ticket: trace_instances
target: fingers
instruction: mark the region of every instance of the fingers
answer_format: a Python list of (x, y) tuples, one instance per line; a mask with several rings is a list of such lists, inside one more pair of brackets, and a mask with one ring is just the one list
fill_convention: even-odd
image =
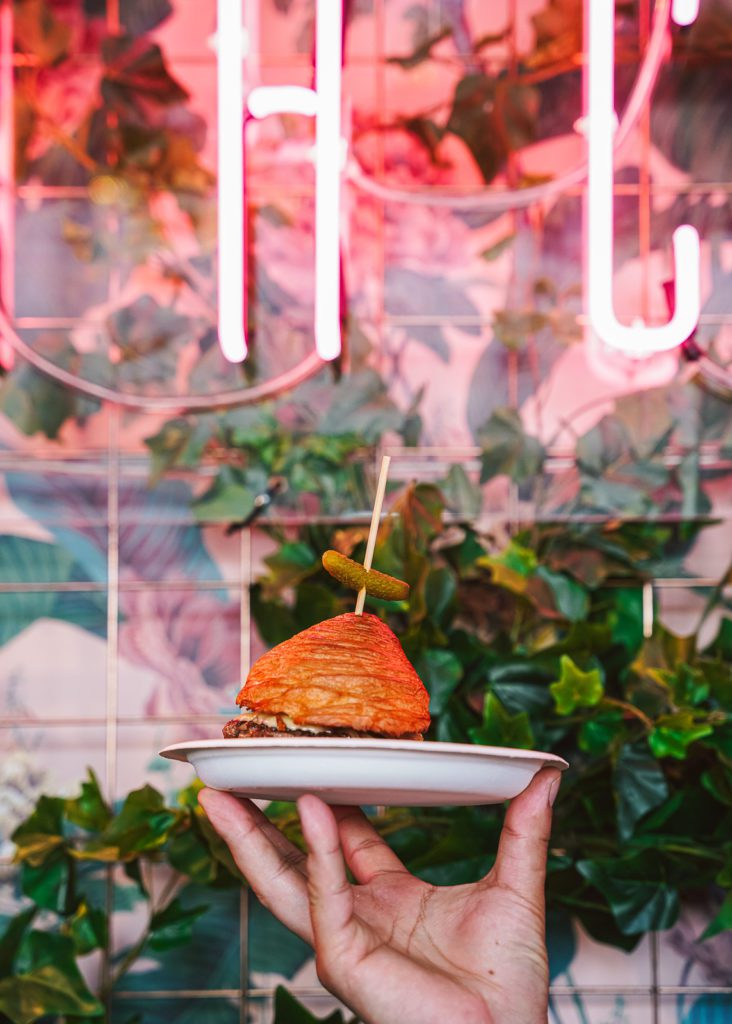
[(198, 798), (213, 826), (228, 845), (236, 863), (260, 901), (297, 935), (312, 944), (312, 932), (308, 903), (307, 884), (304, 872), (305, 857), (279, 831), (251, 801), (238, 799), (231, 794), (210, 789), (203, 789)]
[(537, 774), (527, 788), (511, 802), (507, 811), (499, 844), (497, 859), (491, 874), (492, 879), (515, 890), (522, 896), (533, 903), (543, 905), (547, 852), (551, 827), (552, 805), (558, 789), (561, 776), (560, 772), (554, 769), (546, 768)]
[(356, 807), (337, 807), (332, 809), (337, 823), (342, 848), (346, 862), (358, 884), (366, 884), (379, 874), (386, 872), (399, 872), (407, 874), (407, 870), (396, 855), (389, 847), (374, 828), (360, 809)]
[(304, 835), (309, 851), (307, 865), (311, 920), (316, 949), (328, 952), (329, 956), (346, 947), (354, 936), (356, 926), (354, 920), (354, 898), (352, 888), (347, 879), (337, 822), (331, 809), (315, 796), (307, 795), (300, 798), (297, 803)]

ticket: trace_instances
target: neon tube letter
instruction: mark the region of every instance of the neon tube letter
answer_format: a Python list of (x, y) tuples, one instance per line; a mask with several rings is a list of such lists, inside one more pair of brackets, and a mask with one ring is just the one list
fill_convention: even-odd
[(246, 207), (244, 197), (245, 179), (244, 168), (243, 33), (241, 0), (218, 0), (217, 6), (218, 174), (218, 331), (220, 347), (225, 358), (232, 362), (241, 362), (247, 355), (246, 322), (247, 309), (246, 238)]
[[(587, 224), (588, 311), (590, 326), (606, 344), (631, 356), (642, 357), (671, 349), (683, 343), (694, 331), (700, 315), (700, 248), (698, 233), (689, 225), (681, 225), (673, 234), (675, 286), (675, 308), (671, 320), (662, 326), (649, 326), (639, 320), (628, 326), (620, 323), (615, 314), (613, 298), (613, 136), (616, 126), (614, 103), (614, 0), (586, 0), (585, 11), (588, 28), (588, 67), (586, 85), (586, 127), (588, 147)], [(681, 24), (691, 24), (698, 11), (698, 0), (673, 0), (672, 17)], [(670, 0), (659, 0), (668, 7)]]
[(340, 309), (340, 232), (341, 124), (342, 0), (316, 0), (316, 17), (315, 89), (292, 86), (259, 87), (252, 90), (248, 99), (248, 110), (257, 119), (276, 113), (299, 113), (316, 118), (315, 171), (315, 310), (314, 327), (316, 350), (323, 360), (332, 360), (341, 352)]

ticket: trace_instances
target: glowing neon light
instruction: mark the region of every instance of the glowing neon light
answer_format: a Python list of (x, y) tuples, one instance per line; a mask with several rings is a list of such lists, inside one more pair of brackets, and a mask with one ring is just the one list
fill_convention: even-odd
[(220, 347), (225, 358), (232, 362), (241, 362), (247, 355), (246, 322), (247, 310), (246, 241), (244, 152), (243, 39), (242, 10), (240, 0), (217, 0), (218, 167), (218, 331)]
[(672, 18), (678, 25), (687, 26), (695, 21), (698, 15), (699, 7), (699, 0), (673, 0), (672, 11)]
[[(12, 44), (13, 40), (13, 6), (4, 3), (0, 8), (0, 303), (8, 316), (12, 317), (14, 298), (14, 240), (15, 212), (12, 186), (14, 161), (13, 64)], [(8, 371), (14, 366), (14, 352), (10, 340), (0, 334), (0, 367)]]
[[(585, 118), (588, 146), (587, 226), (588, 312), (591, 327), (606, 344), (631, 356), (640, 357), (671, 349), (683, 343), (694, 331), (700, 315), (700, 249), (698, 233), (689, 225), (682, 225), (673, 233), (674, 272), (676, 287), (675, 309), (669, 322), (661, 326), (649, 326), (639, 320), (630, 325), (621, 325), (615, 314), (612, 291), (613, 273), (613, 137), (617, 121), (614, 108), (614, 0), (586, 0), (585, 16), (588, 27), (588, 64)], [(699, 3), (692, 0), (673, 0), (672, 17), (686, 25), (695, 18)]]
[(313, 89), (299, 86), (261, 86), (252, 90), (247, 101), (247, 106), (250, 114), (258, 120), (272, 114), (295, 113), (310, 117), (316, 116), (318, 112), (318, 97)]
[(248, 98), (248, 108), (253, 117), (260, 118), (276, 113), (297, 113), (316, 117), (315, 167), (315, 306), (314, 327), (316, 350), (323, 360), (333, 360), (341, 351), (340, 302), (340, 205), (342, 161), (341, 132), (342, 0), (319, 0), (316, 5), (315, 89), (292, 86), (259, 87), (252, 90)]

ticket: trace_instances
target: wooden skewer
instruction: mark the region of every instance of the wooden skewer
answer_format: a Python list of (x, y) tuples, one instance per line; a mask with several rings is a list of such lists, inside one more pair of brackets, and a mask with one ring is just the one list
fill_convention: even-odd
[[(364, 568), (368, 571), (371, 567), (380, 521), (381, 514), (391, 456), (383, 456), (379, 476), (364, 561)], [(364, 587), (358, 591), (355, 610), (355, 614), (359, 615), (363, 614), (366, 592), (366, 588)]]

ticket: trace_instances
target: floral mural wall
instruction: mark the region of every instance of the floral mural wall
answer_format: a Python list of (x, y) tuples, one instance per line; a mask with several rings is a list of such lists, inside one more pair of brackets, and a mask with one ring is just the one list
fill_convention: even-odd
[[(732, 4), (703, 0), (694, 25), (674, 30), (652, 94), (615, 161), (615, 293), (618, 315), (658, 323), (669, 319), (670, 238), (678, 224), (691, 223), (701, 235), (702, 314), (688, 347), (635, 362), (591, 344), (583, 300), (583, 181), (543, 197), (542, 189), (585, 159), (581, 130), (583, 25), (581, 0), (345, 0), (342, 276), (343, 357), (293, 388), (252, 404), (250, 392), (302, 363), (313, 350), (314, 256), (313, 125), (293, 114), (246, 122), (249, 359), (231, 365), (217, 342), (216, 8), (209, 0), (4, 0), (0, 6), (0, 769), (1, 916), (9, 920), (28, 899), (10, 838), (44, 792), (73, 797), (92, 768), (110, 812), (148, 782), (172, 806), (165, 837), (196, 818), (174, 795), (192, 782), (189, 770), (157, 758), (159, 748), (181, 738), (218, 735), (251, 659), (295, 630), (341, 610), (343, 596), (317, 574), (320, 547), (357, 550), (371, 503), (378, 452), (394, 455), (392, 501), (418, 539), (411, 564), (423, 566), (421, 606), (388, 608), (432, 693), (437, 737), (571, 750), (580, 781), (567, 785), (550, 925), (553, 1024), (715, 1024), (731, 1014), (729, 817), (732, 804), (729, 593), (732, 423), (727, 367), (732, 359), (732, 154), (730, 139)], [(336, 1005), (320, 991), (308, 951), (233, 885), (223, 866), (192, 872), (180, 842), (169, 860), (194, 880), (169, 891), (181, 902), (116, 978), (155, 900), (130, 867), (113, 880), (93, 857), (88, 866), (89, 906), (110, 911), (111, 937), (85, 948), (80, 963), (91, 989), (115, 976), (105, 1011), (113, 1020), (273, 1020), (274, 989), (282, 981), (319, 1016)], [(313, 0), (246, 0), (248, 85), (313, 83)], [(467, 877), (490, 847), (494, 818), (445, 824), (460, 856), (440, 862), (440, 826), (403, 852), (435, 880)], [(615, 92), (621, 112), (637, 83), (660, 2), (617, 3)], [(602, 676), (602, 699), (563, 710), (549, 695), (565, 656), (577, 672)], [(644, 917), (626, 927), (611, 883), (595, 865), (613, 856), (623, 861)], [(692, 853), (663, 850), (663, 878), (652, 877), (646, 853), (696, 831)], [(384, 568), (403, 569), (404, 550), (387, 537), (380, 552)], [(630, 815), (624, 772), (642, 777)], [(298, 1018), (280, 991), (276, 1020)], [(665, 686), (662, 705), (640, 691)], [(411, 480), (429, 489), (410, 505)], [(110, 828), (100, 802), (94, 828)], [(608, 845), (589, 851), (593, 830)], [(714, 920), (716, 936), (696, 942)], [(704, 826), (686, 808), (696, 800)]]

